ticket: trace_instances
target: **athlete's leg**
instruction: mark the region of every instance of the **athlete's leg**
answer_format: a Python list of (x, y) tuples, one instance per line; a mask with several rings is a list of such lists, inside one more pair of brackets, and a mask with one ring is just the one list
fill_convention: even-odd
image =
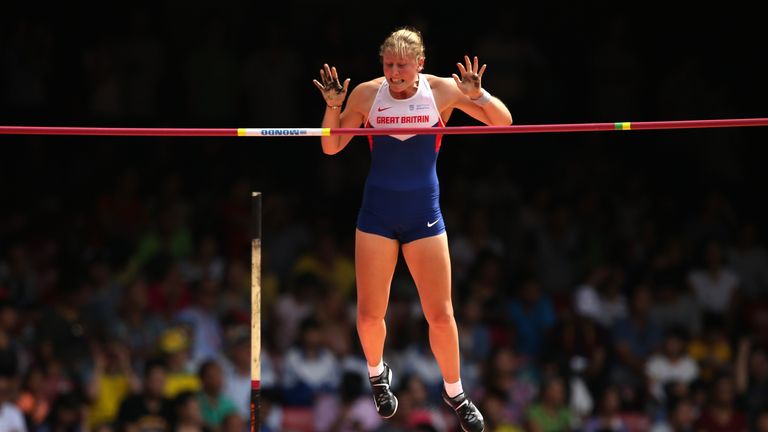
[(370, 366), (377, 366), (381, 363), (386, 330), (384, 319), (386, 313), (392, 279), (399, 252), (399, 241), (378, 235), (363, 232), (358, 229), (356, 233), (355, 262), (357, 293), (357, 328), (362, 347), (367, 361)]
[(429, 325), (429, 334), (430, 344), (445, 381), (449, 383), (454, 383), (460, 380), (460, 368), (458, 336), (451, 298), (451, 273), (449, 253), (446, 232), (438, 235), (415, 240), (402, 246), (404, 256), (417, 287), (425, 317)]

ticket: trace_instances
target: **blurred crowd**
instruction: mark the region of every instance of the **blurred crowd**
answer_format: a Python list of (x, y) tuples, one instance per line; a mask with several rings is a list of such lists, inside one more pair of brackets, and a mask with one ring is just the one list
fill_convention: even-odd
[[(402, 261), (393, 279), (385, 355), (400, 403), (396, 416), (384, 423), (376, 414), (355, 327), (354, 225), (368, 162), (366, 141), (358, 137), (341, 156), (323, 157), (318, 142), (287, 138), (264, 143), (212, 139), (0, 137), (0, 431), (244, 431), (249, 420), (251, 190), (263, 191), (261, 403), (264, 431), (456, 431), (455, 420), (439, 399), (442, 378), (431, 353), (415, 287)], [(460, 333), (463, 384), (485, 415), (488, 432), (623, 431), (768, 431), (768, 271), (765, 150), (765, 131), (713, 130), (615, 135), (446, 137), (438, 165), (453, 268), (453, 302)], [(514, 13), (486, 15), (487, 28), (467, 38), (437, 23), (454, 18), (451, 9), (411, 15), (384, 7), (376, 24), (313, 6), (289, 20), (269, 20), (257, 2), (229, 0), (213, 10), (194, 2), (169, 1), (59, 5), (42, 11), (31, 3), (8, 6), (0, 16), (0, 117), (3, 123), (144, 126), (306, 126), (319, 124), (323, 103), (310, 82), (322, 61), (333, 62), (356, 83), (379, 74), (376, 50), (384, 34), (407, 22), (425, 31), (429, 72), (446, 76), (466, 49), (490, 64), (483, 83), (510, 106), (516, 123), (539, 123), (755, 116), (765, 98), (764, 66), (759, 65), (745, 35), (760, 26), (721, 27), (704, 19), (681, 23), (664, 15), (649, 34), (643, 11), (614, 11), (596, 19), (580, 6), (516, 5)]]
[[(506, 172), (492, 169), (471, 176), (458, 172), (443, 183), (443, 203), (452, 255), (455, 312), (460, 330), (463, 382), (485, 414), (489, 431), (628, 430), (766, 430), (768, 397), (768, 252), (753, 195), (712, 188), (670, 190), (642, 172), (619, 177), (598, 171), (572, 170), (551, 183), (526, 186)], [(92, 186), (93, 195), (41, 192), (41, 196), (14, 197), (0, 219), (0, 426), (24, 422), (30, 431), (86, 430), (244, 430), (250, 389), (250, 280), (249, 257), (251, 214), (249, 179), (222, 180), (215, 188), (228, 191), (218, 196), (194, 187), (198, 172), (192, 167), (172, 172), (139, 176), (135, 170), (121, 169), (113, 182)], [(264, 197), (262, 300), (262, 409), (265, 431), (454, 431), (457, 426), (438, 398), (443, 379), (431, 354), (416, 289), (404, 264), (397, 268), (392, 288), (385, 359), (392, 366), (400, 407), (396, 416), (385, 424), (376, 416), (355, 328), (355, 278), (352, 249), (354, 211), (342, 203), (358, 201), (358, 184), (343, 198), (331, 194), (319, 203), (293, 190), (267, 192)], [(319, 158), (316, 172), (345, 174), (345, 160)], [(204, 158), (208, 146), (185, 145), (186, 158)], [(40, 153), (26, 148), (17, 162), (25, 164)], [(446, 142), (446, 155), (463, 153), (461, 144)], [(85, 184), (89, 174), (81, 172), (65, 184)], [(89, 163), (111, 164), (107, 155), (92, 155)], [(145, 146), (136, 151), (150, 158), (158, 148)], [(86, 154), (74, 154), (62, 162), (75, 164)]]

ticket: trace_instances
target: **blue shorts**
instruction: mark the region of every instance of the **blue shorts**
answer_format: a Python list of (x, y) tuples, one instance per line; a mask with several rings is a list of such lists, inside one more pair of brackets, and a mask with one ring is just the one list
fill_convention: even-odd
[(403, 244), (416, 240), (441, 234), (445, 231), (445, 225), (439, 205), (439, 184), (428, 188), (403, 191), (384, 189), (366, 184), (361, 208), (358, 215), (357, 228), (364, 232), (378, 235), (397, 240)]

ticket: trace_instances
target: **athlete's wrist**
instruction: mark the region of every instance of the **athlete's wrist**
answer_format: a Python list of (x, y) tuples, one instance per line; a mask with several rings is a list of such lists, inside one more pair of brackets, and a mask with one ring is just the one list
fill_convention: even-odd
[(474, 103), (479, 106), (482, 106), (490, 102), (492, 95), (484, 89), (481, 89), (481, 93), (479, 97), (475, 98), (470, 98), (470, 100)]
[(341, 105), (333, 105), (327, 104), (327, 108), (331, 109), (332, 110), (339, 110), (341, 107)]

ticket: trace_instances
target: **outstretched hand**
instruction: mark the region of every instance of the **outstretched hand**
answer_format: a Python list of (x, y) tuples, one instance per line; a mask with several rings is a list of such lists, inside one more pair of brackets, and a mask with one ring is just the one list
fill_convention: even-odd
[(473, 62), (471, 62), (469, 56), (464, 55), (465, 65), (458, 61), (457, 65), (461, 75), (460, 77), (456, 74), (451, 74), (461, 92), (472, 99), (476, 99), (482, 96), (482, 89), (481, 82), (482, 76), (486, 68), (486, 63), (479, 67), (478, 57), (474, 56)]
[(339, 80), (337, 71), (335, 67), (330, 67), (325, 63), (320, 71), (320, 76), (322, 83), (314, 78), (313, 82), (315, 85), (321, 92), (328, 106), (335, 107), (340, 107), (343, 103), (346, 96), (350, 80), (348, 77), (342, 86)]

